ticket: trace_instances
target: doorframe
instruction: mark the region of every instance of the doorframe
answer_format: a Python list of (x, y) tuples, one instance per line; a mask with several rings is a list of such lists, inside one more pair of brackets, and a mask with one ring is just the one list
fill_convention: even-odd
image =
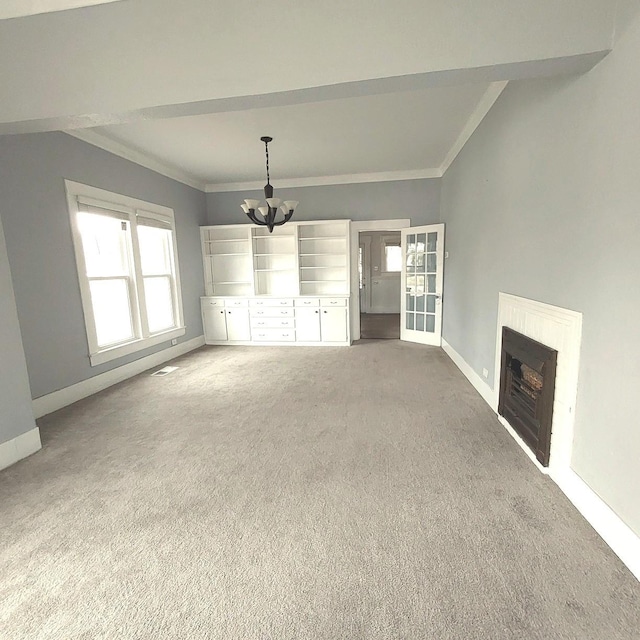
[(362, 305), (362, 296), (359, 297), (360, 308), (361, 314), (363, 305), (369, 311), (364, 311), (364, 313), (370, 312), (371, 306), (371, 240), (370, 236), (359, 237), (359, 247), (364, 244), (363, 261), (362, 265), (363, 269), (363, 280), (366, 280), (364, 302), (366, 303)]
[(351, 271), (351, 334), (352, 340), (360, 340), (360, 296), (358, 276), (358, 256), (360, 232), (375, 231), (400, 231), (411, 226), (411, 220), (407, 218), (401, 219), (379, 220), (351, 222), (351, 237), (350, 241), (351, 247), (350, 253)]

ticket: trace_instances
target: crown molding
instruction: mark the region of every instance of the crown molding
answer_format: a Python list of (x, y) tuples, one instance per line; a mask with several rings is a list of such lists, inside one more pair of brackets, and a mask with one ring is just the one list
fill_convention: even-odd
[[(278, 188), (288, 188), (396, 181), (442, 178), (462, 149), (473, 134), (507, 85), (509, 81), (498, 81), (491, 83), (481, 98), (444, 160), (440, 167), (415, 170), (405, 170), (381, 172), (348, 174), (282, 179), (278, 179)], [(204, 183), (176, 167), (168, 165), (144, 153), (90, 129), (65, 130), (65, 133), (147, 168), (160, 174), (207, 193), (261, 190), (264, 185), (263, 181), (252, 181), (228, 183)]]
[[(289, 188), (347, 184), (425, 179), (442, 177), (441, 169), (437, 168), (395, 171), (371, 173), (363, 173), (283, 179), (278, 179), (277, 184), (278, 188)], [(251, 181), (253, 182), (221, 183), (206, 184), (205, 191), (209, 193), (259, 190), (264, 187), (264, 182)]]
[(201, 191), (205, 191), (205, 184), (196, 179), (192, 176), (175, 167), (166, 164), (146, 154), (97, 132), (88, 129), (67, 130), (64, 133), (79, 139), (139, 165)]
[(491, 83), (483, 95), (472, 113), (463, 129), (446, 156), (440, 168), (440, 172), (443, 177), (444, 175), (457, 156), (471, 137), (507, 85), (509, 81), (498, 81)]

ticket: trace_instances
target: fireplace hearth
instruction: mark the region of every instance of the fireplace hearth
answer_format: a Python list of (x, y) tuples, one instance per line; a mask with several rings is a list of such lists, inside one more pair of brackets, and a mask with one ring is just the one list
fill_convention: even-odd
[(544, 466), (549, 466), (552, 420), (557, 358), (557, 351), (503, 325), (500, 379), (500, 389), (498, 413), (502, 415), (535, 454), (538, 461)]

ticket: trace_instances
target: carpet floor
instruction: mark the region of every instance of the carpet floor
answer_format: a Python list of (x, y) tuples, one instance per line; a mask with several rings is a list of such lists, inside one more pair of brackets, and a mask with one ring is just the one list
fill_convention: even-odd
[(388, 341), (366, 341), (350, 348), (204, 347), (172, 362), (180, 368), (164, 378), (143, 374), (39, 420), (44, 450), (0, 473), (0, 638), (8, 640), (183, 639), (429, 639), (626, 640), (640, 637), (640, 586), (553, 483), (538, 472), (441, 349)]

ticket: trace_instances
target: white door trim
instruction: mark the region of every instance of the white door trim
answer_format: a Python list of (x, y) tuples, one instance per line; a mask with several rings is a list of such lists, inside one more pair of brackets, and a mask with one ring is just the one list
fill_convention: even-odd
[(371, 236), (365, 236), (360, 237), (359, 246), (364, 245), (363, 258), (363, 265), (362, 263), (364, 286), (364, 296), (359, 297), (360, 303), (365, 302), (361, 306), (360, 313), (369, 313), (371, 308), (371, 289), (373, 277), (371, 271)]
[(361, 231), (400, 231), (411, 226), (411, 219), (389, 219), (387, 220), (379, 220), (351, 222), (351, 288), (351, 332), (352, 340), (360, 340), (360, 299), (358, 276), (358, 263), (359, 235)]

